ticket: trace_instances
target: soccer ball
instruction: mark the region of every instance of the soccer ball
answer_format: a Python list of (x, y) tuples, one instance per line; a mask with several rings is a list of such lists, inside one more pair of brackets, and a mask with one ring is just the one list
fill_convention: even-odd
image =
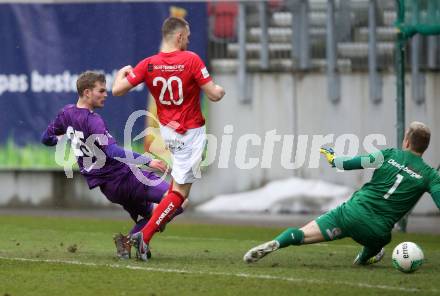
[(419, 268), (423, 264), (424, 260), (424, 255), (422, 249), (416, 244), (412, 242), (402, 242), (394, 248), (392, 255), (392, 262), (394, 267), (400, 271), (407, 273), (413, 272)]

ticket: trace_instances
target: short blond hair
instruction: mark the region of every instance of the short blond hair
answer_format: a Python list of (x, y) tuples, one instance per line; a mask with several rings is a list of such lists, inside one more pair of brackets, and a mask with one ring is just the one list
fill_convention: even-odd
[(98, 81), (104, 83), (106, 82), (105, 75), (102, 73), (95, 71), (91, 71), (89, 70), (84, 72), (79, 75), (76, 83), (78, 96), (82, 97), (83, 96), (83, 92), (87, 89), (92, 89), (95, 87), (95, 83)]
[(422, 122), (414, 121), (409, 126), (406, 132), (405, 138), (409, 141), (410, 148), (414, 151), (421, 154), (425, 152), (429, 145), (431, 133), (429, 128), (423, 123)]

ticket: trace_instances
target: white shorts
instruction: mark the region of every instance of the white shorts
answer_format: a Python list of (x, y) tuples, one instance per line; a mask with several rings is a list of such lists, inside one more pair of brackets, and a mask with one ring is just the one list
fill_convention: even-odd
[(201, 178), (200, 166), (202, 161), (202, 157), (206, 142), (206, 137), (205, 126), (187, 130), (187, 132), (183, 135), (176, 132), (170, 127), (161, 125), (160, 127), (161, 135), (167, 147), (172, 154), (172, 170), (171, 175), (176, 183), (181, 184), (193, 183), (197, 178)]

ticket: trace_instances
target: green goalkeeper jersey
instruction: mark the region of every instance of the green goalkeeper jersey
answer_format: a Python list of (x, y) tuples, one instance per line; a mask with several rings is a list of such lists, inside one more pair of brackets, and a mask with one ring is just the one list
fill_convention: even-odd
[(425, 163), (422, 158), (409, 151), (394, 149), (386, 149), (379, 152), (365, 156), (359, 156), (351, 159), (337, 158), (335, 160), (336, 167), (343, 169), (354, 169), (370, 167), (376, 167), (371, 180), (360, 189), (354, 193), (352, 197), (345, 205), (356, 214), (363, 217), (373, 224), (376, 224), (382, 228), (391, 229), (397, 221), (401, 219), (409, 210), (411, 210), (420, 198), (425, 192), (429, 192), (433, 198), (436, 204), (440, 209), (440, 177), (437, 171)]

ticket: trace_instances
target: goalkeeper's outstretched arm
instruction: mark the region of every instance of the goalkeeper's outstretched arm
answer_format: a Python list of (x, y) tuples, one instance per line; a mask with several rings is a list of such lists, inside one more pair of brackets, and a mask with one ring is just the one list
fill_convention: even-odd
[(383, 162), (383, 156), (381, 151), (366, 155), (361, 155), (353, 157), (336, 157), (332, 148), (322, 147), (319, 152), (324, 155), (328, 163), (333, 167), (335, 167), (341, 170), (352, 170), (368, 168), (377, 168), (381, 166)]

